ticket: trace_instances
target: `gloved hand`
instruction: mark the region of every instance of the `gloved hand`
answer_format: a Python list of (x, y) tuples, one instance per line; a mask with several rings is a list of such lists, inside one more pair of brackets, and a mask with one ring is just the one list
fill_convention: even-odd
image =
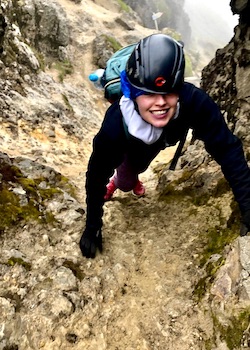
[(248, 234), (247, 233), (250, 231), (250, 210), (246, 211), (242, 216), (242, 221), (240, 231), (240, 236), (244, 236)]
[(102, 236), (101, 229), (97, 230), (91, 229), (86, 228), (84, 231), (80, 240), (80, 248), (83, 256), (87, 258), (95, 258), (97, 247), (101, 253), (102, 251)]

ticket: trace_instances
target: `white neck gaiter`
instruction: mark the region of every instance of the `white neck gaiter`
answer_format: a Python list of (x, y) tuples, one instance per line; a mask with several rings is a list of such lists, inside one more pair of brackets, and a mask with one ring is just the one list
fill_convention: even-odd
[[(163, 131), (163, 128), (158, 128), (146, 122), (142, 118), (135, 109), (134, 102), (130, 99), (122, 96), (119, 103), (122, 114), (125, 122), (128, 128), (128, 132), (133, 136), (141, 140), (145, 143), (149, 145), (155, 143), (160, 137)], [(178, 101), (176, 112), (173, 119), (177, 118), (179, 113), (179, 103)]]
[(120, 108), (125, 122), (128, 128), (128, 132), (133, 136), (141, 140), (145, 143), (150, 145), (157, 141), (160, 137), (164, 128), (157, 128), (143, 120), (136, 110), (135, 111), (134, 102), (130, 99), (123, 96), (120, 100)]

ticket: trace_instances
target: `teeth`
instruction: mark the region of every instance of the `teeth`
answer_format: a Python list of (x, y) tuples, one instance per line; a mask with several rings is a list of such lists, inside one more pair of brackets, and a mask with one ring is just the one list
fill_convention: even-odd
[(166, 110), (162, 110), (160, 111), (153, 111), (153, 114), (158, 115), (164, 114), (168, 111)]

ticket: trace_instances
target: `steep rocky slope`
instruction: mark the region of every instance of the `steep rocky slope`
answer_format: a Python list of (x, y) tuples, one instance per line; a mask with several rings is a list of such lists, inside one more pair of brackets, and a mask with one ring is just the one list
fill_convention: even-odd
[[(238, 239), (237, 215), (231, 193), (223, 181), (219, 168), (206, 154), (200, 144), (191, 144), (181, 158), (175, 173), (166, 170), (173, 153), (172, 149), (165, 150), (142, 176), (147, 188), (147, 197), (136, 199), (130, 194), (118, 193), (112, 201), (105, 204), (104, 227), (104, 252), (92, 260), (84, 259), (80, 254), (78, 243), (84, 223), (85, 197), (84, 188), (85, 174), (93, 136), (100, 126), (107, 103), (103, 100), (101, 92), (95, 91), (86, 77), (100, 59), (112, 51), (101, 35), (118, 38), (121, 45), (133, 42), (154, 31), (138, 25), (136, 13), (128, 18), (115, 1), (27, 0), (22, 2), (2, 0), (0, 18), (1, 67), (0, 76), (0, 136), (1, 142), (0, 165), (1, 180), (0, 265), (0, 349), (106, 349), (185, 350), (240, 349), (249, 347), (249, 237)], [(242, 138), (249, 154), (247, 117), (249, 110), (248, 78), (249, 70), (249, 24), (245, 21), (250, 1), (233, 1), (234, 10), (241, 13), (241, 23), (232, 42), (224, 49), (203, 73), (211, 78), (202, 83), (220, 103), (231, 125)], [(229, 109), (225, 100), (229, 100), (234, 109)], [(219, 58), (223, 55), (223, 68)]]

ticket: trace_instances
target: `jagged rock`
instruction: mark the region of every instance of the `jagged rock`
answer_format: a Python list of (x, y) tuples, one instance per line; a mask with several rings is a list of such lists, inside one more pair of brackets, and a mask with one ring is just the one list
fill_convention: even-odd
[(225, 264), (221, 268), (211, 288), (211, 294), (223, 302), (227, 300), (238, 293), (239, 285), (241, 278), (242, 270), (242, 266), (240, 263), (240, 256), (242, 256), (242, 253), (239, 246), (238, 247), (238, 242), (236, 242), (229, 253), (226, 260)]
[(236, 14), (240, 14), (240, 21), (243, 21), (241, 22), (250, 24), (250, 5), (248, 0), (231, 0), (230, 3), (231, 8), (233, 13)]
[(66, 47), (69, 43), (69, 31), (66, 14), (61, 6), (56, 1), (38, 0), (26, 0), (20, 9), (18, 6), (13, 9), (18, 15), (18, 23), (23, 36), (28, 39), (29, 45), (34, 45), (39, 52), (58, 57), (58, 54), (61, 47)]
[(119, 17), (116, 19), (116, 23), (119, 25), (120, 25), (126, 30), (131, 30), (131, 31), (135, 29), (135, 22), (131, 21), (130, 16), (128, 15), (124, 15), (126, 16)]
[[(69, 45), (69, 29), (67, 25), (66, 15), (62, 8), (56, 1), (36, 0), (25, 0), (20, 7), (17, 2), (7, 2), (2, 7), (1, 35), (2, 49), (2, 59), (6, 66), (12, 65), (14, 61), (18, 63), (17, 70), (23, 75), (28, 73), (28, 69), (36, 71), (41, 67), (42, 57), (41, 53), (46, 57), (51, 56), (62, 60), (67, 58), (67, 52), (63, 49)], [(36, 56), (33, 50), (35, 47), (40, 53), (40, 57)], [(17, 19), (18, 27), (14, 23), (11, 16)], [(10, 19), (5, 18), (3, 14), (10, 14)]]

